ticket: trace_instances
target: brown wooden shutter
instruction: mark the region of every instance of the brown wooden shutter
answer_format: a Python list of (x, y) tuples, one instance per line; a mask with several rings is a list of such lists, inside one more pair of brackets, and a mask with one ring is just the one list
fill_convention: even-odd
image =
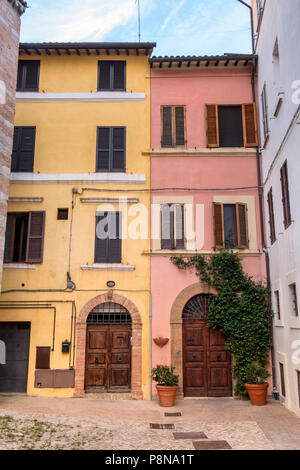
[(14, 214), (7, 214), (7, 221), (6, 226), (5, 241), (4, 258), (4, 262), (12, 262), (13, 260), (14, 243), (15, 237), (16, 215)]
[(219, 147), (219, 135), (218, 114), (218, 105), (214, 104), (207, 104), (206, 107), (207, 130), (207, 146), (210, 147)]
[(244, 147), (257, 147), (257, 133), (256, 116), (256, 112), (255, 103), (248, 103), (242, 105), (243, 113), (243, 118), (244, 140)]
[(175, 226), (175, 237), (176, 249), (184, 249), (185, 247), (185, 234), (184, 213), (184, 205), (179, 204), (175, 204), (175, 221), (176, 219)]
[(247, 219), (247, 206), (248, 205), (240, 203), (236, 205), (237, 215), (237, 221), (238, 243), (238, 247), (241, 248), (248, 248), (249, 244), (248, 240)]
[(176, 146), (184, 146), (185, 144), (185, 108), (182, 106), (176, 106), (175, 109), (175, 119), (176, 139)]
[(172, 107), (170, 106), (163, 106), (162, 109), (162, 143), (161, 141), (162, 147), (171, 147), (173, 146), (172, 125)]
[(49, 347), (37, 347), (36, 350), (36, 364), (35, 368), (38, 369), (50, 369), (50, 356), (51, 348)]
[(272, 187), (268, 193), (268, 194), (267, 198), (269, 211), (269, 220), (270, 232), (270, 236), (271, 244), (273, 244), (276, 240), (275, 220), (274, 215), (273, 198), (272, 189)]
[(224, 236), (224, 229), (223, 208), (223, 204), (219, 203), (214, 203), (213, 205), (214, 221), (214, 225), (215, 247), (218, 248), (223, 248), (225, 247)]
[(27, 263), (42, 263), (43, 257), (44, 234), (45, 228), (45, 212), (29, 212), (28, 233), (27, 237), (26, 260)]
[(285, 161), (285, 162), (281, 168), (280, 172), (281, 176), (282, 199), (283, 206), (284, 220), (284, 225), (285, 229), (287, 229), (291, 223), (290, 198), (289, 195), (288, 170), (287, 172), (287, 161)]
[(163, 204), (161, 207), (161, 249), (174, 249), (174, 209), (173, 205), (169, 204)]

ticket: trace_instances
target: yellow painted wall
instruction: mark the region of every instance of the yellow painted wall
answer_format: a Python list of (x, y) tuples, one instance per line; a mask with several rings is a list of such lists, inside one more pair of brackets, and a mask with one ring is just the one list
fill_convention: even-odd
[[(118, 190), (150, 188), (150, 161), (141, 153), (150, 147), (150, 71), (147, 56), (110, 56), (110, 60), (127, 60), (127, 91), (147, 93), (145, 103), (17, 103), (15, 126), (36, 126), (36, 139), (34, 173), (94, 173), (96, 161), (96, 126), (127, 126), (126, 156), (127, 166), (126, 173), (145, 174), (147, 178), (147, 185), (103, 184), (26, 184), (12, 183), (10, 187), (10, 197), (44, 197), (43, 203), (9, 203), (8, 212), (46, 211), (46, 220), (43, 264), (35, 264), (35, 270), (4, 269), (2, 290), (19, 289), (65, 289), (68, 266), (72, 188), (76, 186), (80, 192), (83, 187), (114, 189), (112, 194), (97, 192), (85, 192), (83, 197), (119, 197)], [(72, 234), (71, 276), (78, 290), (71, 293), (14, 293), (1, 295), (1, 301), (16, 300), (26, 301), (75, 300), (78, 314), (83, 306), (95, 296), (107, 291), (106, 282), (114, 279), (119, 293), (131, 300), (136, 306), (141, 314), (143, 326), (142, 351), (142, 378), (144, 397), (149, 398), (149, 320), (150, 259), (141, 253), (151, 248), (148, 240), (124, 240), (122, 244), (122, 263), (137, 266), (134, 272), (84, 271), (79, 266), (94, 263), (95, 223), (97, 204), (82, 204), (80, 196), (76, 196)], [(88, 92), (97, 90), (97, 64), (99, 57), (95, 55), (31, 56), (29, 60), (41, 60), (40, 77), (40, 92)], [(31, 334), (28, 385), (28, 394), (42, 396), (73, 396), (73, 390), (68, 389), (58, 390), (34, 389), (35, 346), (50, 346), (52, 342), (52, 312), (31, 310), (0, 310), (0, 321), (31, 321)], [(57, 320), (55, 342), (55, 350), (51, 355), (51, 369), (68, 368), (69, 356), (61, 353), (61, 341), (70, 338), (71, 304), (57, 304)], [(134, 197), (149, 208), (151, 203), (149, 193), (122, 193), (122, 197)], [(69, 208), (69, 221), (57, 221), (57, 208)], [(119, 211), (118, 204), (113, 206)]]

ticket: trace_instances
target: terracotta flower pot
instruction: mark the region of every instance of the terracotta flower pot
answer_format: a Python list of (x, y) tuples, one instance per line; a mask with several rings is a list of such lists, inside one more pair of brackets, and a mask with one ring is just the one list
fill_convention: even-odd
[(158, 393), (159, 403), (161, 407), (170, 407), (174, 406), (176, 394), (178, 387), (179, 386), (170, 386), (156, 385), (157, 393)]
[(267, 398), (268, 383), (264, 383), (266, 384), (245, 384), (247, 390), (251, 401), (252, 405), (258, 406), (262, 406), (266, 404)]

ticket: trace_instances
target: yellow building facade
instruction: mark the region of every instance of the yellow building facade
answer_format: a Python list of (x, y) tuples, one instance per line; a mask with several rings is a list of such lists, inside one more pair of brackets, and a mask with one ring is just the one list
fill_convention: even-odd
[[(32, 396), (83, 396), (87, 393), (126, 393), (133, 398), (150, 398), (150, 383), (150, 260), (141, 254), (150, 249), (150, 238), (138, 233), (137, 219), (142, 211), (144, 217), (150, 218), (150, 162), (144, 154), (150, 149), (150, 69), (148, 60), (155, 43), (103, 43), (43, 44), (21, 44), (18, 80), (14, 146), (8, 212), (2, 291), (0, 298), (0, 326), (6, 349), (6, 367), (10, 372), (0, 374), (0, 391), (23, 391)], [(116, 234), (103, 240), (98, 236), (97, 227), (108, 231), (114, 221)]]

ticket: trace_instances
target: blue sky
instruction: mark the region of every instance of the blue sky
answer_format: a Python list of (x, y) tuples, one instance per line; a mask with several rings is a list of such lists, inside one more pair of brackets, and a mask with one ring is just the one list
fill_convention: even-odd
[[(158, 42), (153, 55), (190, 55), (221, 54), (229, 52), (251, 53), (249, 10), (236, 0), (141, 0), (141, 41)], [(29, 7), (22, 19), (21, 42), (68, 41), (124, 41), (129, 42), (138, 40), (137, 4), (135, 0), (27, 0)]]

